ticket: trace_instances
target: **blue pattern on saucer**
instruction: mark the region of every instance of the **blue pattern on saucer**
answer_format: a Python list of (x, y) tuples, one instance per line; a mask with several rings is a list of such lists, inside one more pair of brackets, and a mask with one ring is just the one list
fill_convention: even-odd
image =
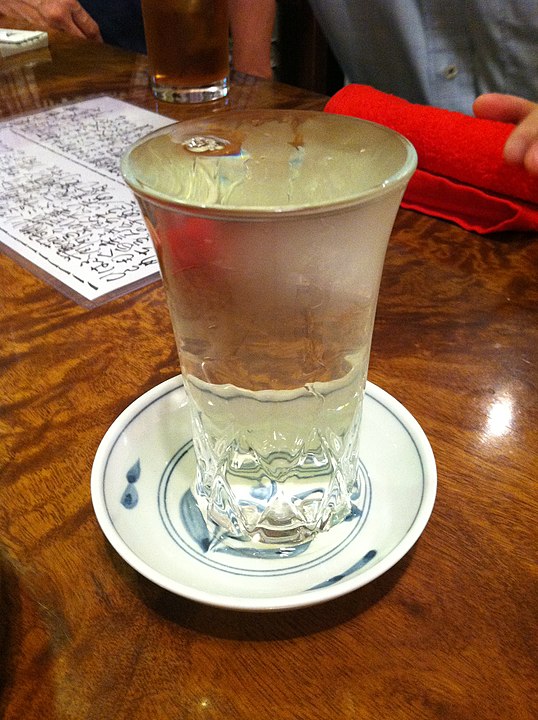
[(138, 492), (134, 484), (139, 480), (141, 471), (140, 458), (127, 470), (126, 477), (128, 484), (122, 495), (120, 502), (127, 509), (132, 509), (137, 506), (139, 499)]

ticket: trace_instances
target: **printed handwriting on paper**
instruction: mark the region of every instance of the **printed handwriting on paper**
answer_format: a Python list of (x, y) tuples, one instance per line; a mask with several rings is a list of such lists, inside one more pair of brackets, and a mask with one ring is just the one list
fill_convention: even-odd
[(16, 119), (0, 125), (0, 241), (60, 283), (68, 290), (88, 301), (95, 302), (105, 295), (122, 293), (131, 286), (153, 278), (158, 272), (157, 259), (135, 199), (121, 178), (119, 163), (122, 154), (136, 139), (173, 121), (112, 98), (98, 98)]
[(81, 174), (51, 162), (46, 162), (23, 150), (9, 147), (0, 138), (0, 152), (3, 162), (0, 201), (0, 211), (5, 233), (8, 225), (17, 242), (32, 253), (28, 257), (38, 263), (41, 258), (43, 269), (51, 272), (50, 264), (62, 272), (57, 278), (67, 283), (69, 275), (77, 284), (87, 285), (96, 292), (111, 281), (123, 280), (143, 268), (155, 269), (156, 260), (138, 209), (130, 197), (121, 198), (115, 188), (101, 179), (84, 178)]

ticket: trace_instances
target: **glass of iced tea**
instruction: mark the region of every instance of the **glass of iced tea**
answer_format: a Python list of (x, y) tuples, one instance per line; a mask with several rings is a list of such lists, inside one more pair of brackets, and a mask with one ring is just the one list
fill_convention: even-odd
[(210, 117), (177, 123), (139, 140), (122, 159), (122, 171), (138, 200), (158, 254), (191, 412), (197, 473), (192, 489), (212, 536), (243, 548), (294, 547), (353, 514), (359, 491), (359, 430), (376, 303), (386, 248), (400, 200), (417, 163), (415, 150), (405, 138), (382, 126), (352, 118), (311, 111), (227, 111)]
[(228, 93), (229, 59), (229, 28), (227, 0), (142, 0), (142, 9), (148, 56), (150, 79), (153, 93), (159, 100), (182, 103), (197, 103), (220, 99)]

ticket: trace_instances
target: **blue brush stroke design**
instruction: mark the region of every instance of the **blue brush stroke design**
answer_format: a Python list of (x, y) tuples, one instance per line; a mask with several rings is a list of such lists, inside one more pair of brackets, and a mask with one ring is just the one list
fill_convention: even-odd
[(130, 510), (137, 506), (139, 500), (139, 496), (135, 484), (140, 478), (141, 471), (140, 458), (129, 469), (126, 474), (127, 486), (123, 493), (120, 501), (124, 508)]
[(358, 507), (354, 504), (352, 504), (351, 510), (349, 514), (344, 518), (344, 522), (356, 521), (358, 519), (363, 516), (363, 509), (362, 509)]
[(139, 500), (138, 493), (135, 487), (129, 485), (125, 490), (121, 498), (121, 503), (127, 510), (133, 509), (137, 505)]
[(332, 577), (323, 582), (308, 589), (309, 590), (314, 590), (328, 587), (340, 581), (355, 572), (361, 569), (377, 555), (377, 550), (370, 550), (358, 561), (341, 574)]
[(180, 501), (180, 513), (181, 519), (189, 535), (197, 544), (204, 554), (209, 548), (211, 541), (205, 521), (191, 490), (189, 489), (183, 496)]
[(139, 479), (141, 470), (140, 459), (138, 459), (134, 465), (128, 470), (126, 475), (128, 483), (135, 483)]

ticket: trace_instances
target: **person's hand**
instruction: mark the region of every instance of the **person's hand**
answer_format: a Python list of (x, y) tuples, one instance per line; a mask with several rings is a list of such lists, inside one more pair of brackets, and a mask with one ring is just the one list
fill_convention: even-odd
[(474, 113), (478, 117), (507, 122), (515, 123), (517, 126), (510, 135), (504, 147), (504, 157), (508, 163), (523, 165), (529, 173), (538, 176), (538, 103), (533, 102), (516, 96), (493, 93), (488, 93), (477, 98), (473, 106)]
[(24, 19), (35, 24), (36, 28), (49, 28), (62, 30), (74, 36), (103, 42), (98, 25), (79, 3), (78, 0), (0, 0), (0, 13), (16, 18)]

